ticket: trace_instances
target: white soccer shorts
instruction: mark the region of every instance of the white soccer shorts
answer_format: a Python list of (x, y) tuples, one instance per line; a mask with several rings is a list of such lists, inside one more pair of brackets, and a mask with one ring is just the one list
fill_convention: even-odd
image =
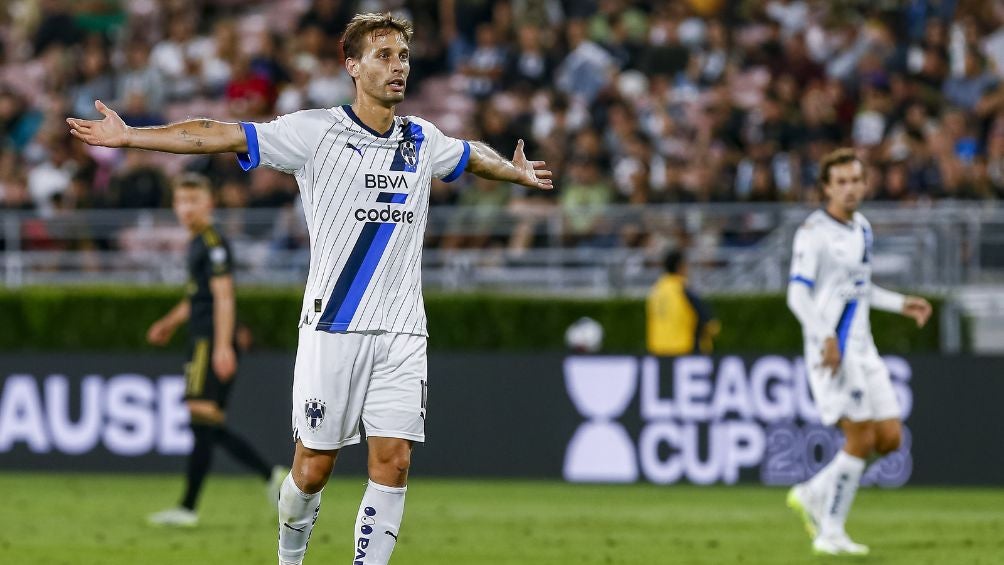
[(886, 365), (872, 344), (849, 345), (835, 376), (830, 370), (819, 367), (821, 360), (821, 351), (806, 351), (806, 364), (809, 382), (821, 422), (826, 425), (835, 425), (842, 417), (854, 422), (867, 421), (877, 421), (901, 418), (902, 414)]
[(352, 332), (330, 333), (315, 330), (312, 326), (302, 326), (299, 331), (299, 339), (294, 372), (292, 417), (293, 435), (306, 447), (321, 450), (339, 449), (360, 442), (360, 421), (364, 426), (368, 437), (393, 437), (424, 443), (427, 388), (427, 373), (426, 336), (381, 332)]

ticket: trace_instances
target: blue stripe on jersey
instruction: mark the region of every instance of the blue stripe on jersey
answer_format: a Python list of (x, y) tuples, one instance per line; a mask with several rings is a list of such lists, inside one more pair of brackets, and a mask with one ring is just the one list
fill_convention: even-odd
[(318, 330), (334, 332), (347, 330), (366, 290), (385, 251), (396, 224), (387, 223), (367, 222), (364, 227), (342, 271), (337, 280), (328, 302), (317, 325)]
[(243, 171), (248, 171), (260, 165), (260, 157), (259, 144), (256, 129), (252, 123), (246, 122), (240, 122), (245, 134), (248, 151), (246, 154), (236, 154), (239, 164)]
[(800, 275), (794, 275), (790, 277), (790, 282), (796, 282), (804, 284), (810, 288), (810, 289), (814, 289), (814, 280), (804, 277)]
[[(395, 171), (416, 172), (421, 152), (422, 145), (425, 139), (421, 126), (411, 122), (407, 122), (403, 134), (403, 138), (399, 144), (393, 158), (390, 168), (391, 171)], [(406, 157), (406, 152), (411, 153), (414, 153)]]
[(379, 192), (376, 202), (385, 203), (404, 204), (406, 201), (408, 195), (405, 193)]
[(862, 226), (863, 233), (864, 239), (864, 250), (862, 259), (862, 263), (869, 263), (871, 258), (872, 251), (873, 245), (873, 236), (871, 230), (866, 226)]
[(448, 183), (457, 179), (464, 171), (468, 162), (470, 155), (470, 144), (466, 141), (462, 141), (463, 145), (463, 151), (460, 160), (452, 172), (441, 180)]
[(836, 329), (839, 351), (843, 357), (847, 341), (852, 323), (858, 304), (857, 300), (851, 300), (846, 303), (839, 320)]

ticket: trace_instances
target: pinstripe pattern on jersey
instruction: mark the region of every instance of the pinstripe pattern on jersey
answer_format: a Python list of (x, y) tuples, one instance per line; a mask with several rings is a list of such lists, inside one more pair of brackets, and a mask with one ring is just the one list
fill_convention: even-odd
[[(342, 213), (345, 202), (351, 191), (351, 182), (356, 176), (362, 164), (361, 160), (351, 175), (343, 175), (334, 190), (328, 206), (324, 206), (324, 211), (321, 221), (317, 226), (323, 226), (328, 213), (333, 207), (329, 205), (333, 202), (335, 194), (339, 191), (343, 194), (341, 200), (336, 208), (342, 216), (342, 221), (328, 223), (328, 228), (323, 238), (314, 238), (313, 241), (315, 249), (326, 249), (324, 260), (312, 263), (321, 267), (315, 272), (311, 272), (311, 276), (324, 277), (322, 284), (316, 285), (321, 279), (313, 280), (313, 284), (308, 287), (312, 292), (321, 292), (326, 288), (335, 270), (330, 268), (332, 256), (337, 249), (333, 264), (337, 265), (341, 262), (343, 254), (350, 248), (348, 244), (344, 245), (332, 245), (331, 242), (341, 241), (343, 231), (347, 225), (350, 230), (346, 237), (346, 241), (351, 240), (351, 234), (357, 222), (351, 221), (348, 216)], [(373, 151), (369, 167), (372, 169), (376, 162), (377, 155), (383, 152), (384, 156), (380, 166), (385, 166), (389, 156), (388, 152)], [(336, 223), (340, 226), (333, 239), (329, 239), (331, 229)], [(343, 181), (346, 189), (341, 189)], [(314, 211), (315, 215), (318, 211), (315, 207)], [(334, 164), (331, 171), (335, 170)]]
[[(296, 176), (310, 239), (310, 264), (301, 320), (321, 331), (362, 331), (372, 329), (425, 334), (425, 320), (421, 284), (422, 240), (426, 224), (431, 177), (442, 175), (444, 156), (460, 154), (459, 162), (449, 170), (449, 181), (464, 170), (469, 153), (467, 143), (444, 145), (442, 133), (420, 118), (396, 117), (386, 132), (380, 133), (362, 123), (349, 106), (329, 109), (296, 113), (275, 123), (244, 126), (250, 149), (244, 160), (250, 164), (253, 160)], [(408, 175), (407, 185), (373, 188), (364, 183), (362, 175), (384, 171)], [(378, 219), (371, 215), (361, 218), (355, 214), (360, 208), (384, 210), (389, 205), (411, 215), (408, 222), (387, 222), (386, 212)], [(315, 311), (317, 300), (324, 304)]]
[[(359, 287), (363, 280), (368, 283), (394, 229), (394, 224), (370, 223), (365, 224), (336, 282), (323, 313), (316, 327), (320, 330), (344, 331), (348, 328), (362, 294)], [(365, 291), (365, 284), (361, 290)]]
[[(404, 325), (410, 315), (417, 310), (422, 314), (420, 333), (424, 333), (424, 308), (421, 297), (419, 263), (422, 255), (422, 235), (425, 231), (427, 214), (420, 214), (416, 225), (411, 225), (396, 234), (387, 257), (386, 266), (381, 270), (361, 305), (361, 314), (355, 324), (356, 328), (389, 327), (407, 333), (409, 326)], [(431, 160), (433, 156), (431, 150), (416, 152), (416, 170), (420, 175), (419, 182), (415, 184), (416, 192), (408, 197), (420, 206), (427, 203), (431, 177)], [(387, 326), (392, 312), (396, 321)], [(397, 322), (402, 313), (406, 314), (400, 326)], [(407, 291), (402, 293), (401, 285), (407, 285)]]
[[(386, 250), (397, 224), (392, 222), (366, 222), (336, 282), (324, 311), (317, 325), (317, 329), (340, 331), (347, 330)], [(404, 204), (408, 194), (394, 193), (378, 193), (378, 201), (383, 202)]]

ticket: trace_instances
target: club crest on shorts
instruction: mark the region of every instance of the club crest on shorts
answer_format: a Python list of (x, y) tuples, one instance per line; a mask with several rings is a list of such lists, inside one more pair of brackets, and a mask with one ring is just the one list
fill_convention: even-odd
[(322, 424), (326, 411), (326, 404), (318, 399), (310, 399), (305, 402), (305, 408), (304, 412), (306, 424), (310, 430), (316, 430)]

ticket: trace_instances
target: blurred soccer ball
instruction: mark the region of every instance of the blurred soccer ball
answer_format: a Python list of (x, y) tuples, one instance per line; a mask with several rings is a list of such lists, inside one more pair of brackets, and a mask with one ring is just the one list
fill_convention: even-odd
[(568, 327), (565, 334), (565, 341), (567, 346), (573, 351), (587, 353), (593, 353), (597, 352), (602, 348), (603, 336), (603, 327), (595, 320), (588, 317), (582, 317)]

